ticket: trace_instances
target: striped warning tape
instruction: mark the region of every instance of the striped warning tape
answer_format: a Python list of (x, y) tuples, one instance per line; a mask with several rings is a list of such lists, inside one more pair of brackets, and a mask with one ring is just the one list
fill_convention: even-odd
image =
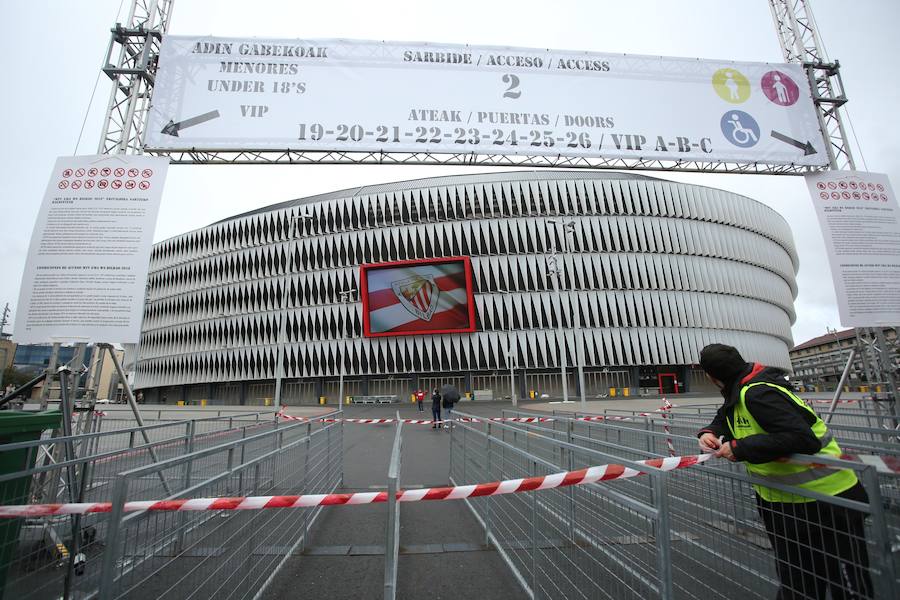
[[(396, 492), (396, 501), (407, 502), (431, 500), (450, 500), (542, 490), (634, 477), (647, 472), (617, 464), (608, 464), (578, 470), (533, 477), (470, 485), (403, 490)], [(125, 502), (123, 512), (158, 511), (256, 510), (274, 508), (289, 508), (380, 503), (388, 500), (388, 492), (362, 492), (356, 493), (184, 499), (160, 501), (139, 501)], [(112, 512), (112, 503), (107, 502), (19, 505), (0, 506), (0, 518), (34, 517)], [(642, 465), (666, 471), (691, 467), (711, 459), (711, 454), (687, 456), (651, 459), (637, 462)]]
[(877, 472), (884, 473), (900, 474), (900, 457), (893, 455), (867, 455), (841, 454), (840, 459), (863, 463), (875, 467)]
[[(480, 419), (476, 418), (461, 417), (456, 419), (447, 419), (436, 421), (429, 419), (400, 419), (399, 421), (405, 424), (410, 424), (429, 425), (447, 423), (455, 421), (462, 422), (504, 421), (509, 422), (523, 422), (527, 423), (540, 422), (547, 422), (557, 420), (549, 417), (496, 417)], [(398, 422), (396, 418), (334, 418), (312, 417), (300, 417), (284, 414), (284, 410), (277, 412), (277, 416), (290, 421), (314, 421), (326, 423), (334, 423), (339, 422), (361, 424), (385, 424)]]

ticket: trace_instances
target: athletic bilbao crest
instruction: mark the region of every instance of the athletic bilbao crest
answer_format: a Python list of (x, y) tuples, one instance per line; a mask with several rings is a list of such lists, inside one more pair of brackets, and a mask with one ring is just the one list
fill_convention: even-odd
[(417, 318), (426, 321), (430, 321), (438, 305), (439, 290), (432, 276), (425, 276), (415, 275), (407, 278), (391, 282), (392, 289), (402, 306)]

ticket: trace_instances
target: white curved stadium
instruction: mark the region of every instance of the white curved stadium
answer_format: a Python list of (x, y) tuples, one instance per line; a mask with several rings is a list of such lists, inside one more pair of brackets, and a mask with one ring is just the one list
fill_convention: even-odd
[[(693, 366), (703, 345), (717, 341), (737, 346), (748, 359), (788, 368), (798, 261), (789, 227), (779, 214), (757, 201), (725, 191), (628, 174), (543, 171), (451, 176), (364, 187), (295, 200), (249, 212), (161, 242), (153, 250), (136, 383), (147, 401), (208, 400), (225, 403), (261, 404), (274, 397), (280, 343), (284, 343), (283, 402), (290, 404), (337, 400), (337, 381), (343, 357), (346, 395), (395, 395), (405, 399), (412, 390), (449, 382), (466, 391), (494, 389), (495, 397), (510, 395), (510, 366), (514, 367), (516, 394), (560, 394), (560, 318), (565, 337), (570, 395), (577, 395), (576, 336), (582, 337), (587, 396), (592, 397), (627, 388), (629, 392), (696, 391), (702, 382)], [(364, 338), (359, 276), (361, 264), (451, 256), (471, 256), (477, 332), (469, 333)], [(564, 246), (564, 221), (574, 221), (563, 260), (560, 311), (547, 270), (547, 257)], [(342, 304), (340, 291), (355, 290)]]

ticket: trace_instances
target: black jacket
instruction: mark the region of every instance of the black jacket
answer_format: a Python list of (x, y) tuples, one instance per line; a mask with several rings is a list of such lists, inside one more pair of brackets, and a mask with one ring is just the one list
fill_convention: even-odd
[(441, 408), (441, 402), (442, 398), (439, 393), (436, 392), (432, 394), (432, 410), (437, 410), (438, 412)]
[(749, 363), (735, 381), (727, 382), (722, 392), (725, 401), (708, 427), (700, 431), (698, 435), (709, 432), (717, 436), (723, 436), (726, 442), (732, 443), (732, 450), (737, 460), (756, 464), (768, 462), (792, 454), (816, 454), (821, 448), (821, 443), (810, 428), (815, 422), (815, 417), (781, 392), (768, 386), (757, 386), (749, 389), (745, 397), (746, 408), (757, 422), (768, 433), (749, 436), (735, 442), (726, 419), (732, 419), (734, 410), (739, 401), (741, 388), (750, 383), (769, 382), (785, 387), (789, 385), (785, 379), (783, 370)]

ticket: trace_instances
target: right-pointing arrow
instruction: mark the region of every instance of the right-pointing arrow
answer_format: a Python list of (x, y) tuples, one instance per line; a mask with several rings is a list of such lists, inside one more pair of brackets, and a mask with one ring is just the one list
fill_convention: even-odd
[(770, 135), (776, 139), (796, 147), (804, 151), (804, 156), (812, 155), (818, 153), (810, 141), (804, 142), (797, 140), (773, 130)]

